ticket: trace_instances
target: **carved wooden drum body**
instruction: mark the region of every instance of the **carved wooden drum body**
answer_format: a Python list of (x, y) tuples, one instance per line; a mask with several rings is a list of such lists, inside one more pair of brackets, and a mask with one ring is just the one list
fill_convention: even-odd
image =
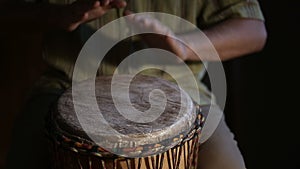
[[(72, 93), (72, 89), (68, 89), (60, 98), (57, 105), (52, 111), (48, 121), (47, 131), (50, 137), (51, 149), (53, 160), (53, 164), (52, 168), (57, 169), (176, 169), (188, 169), (196, 168), (198, 157), (200, 133), (204, 120), (200, 109), (183, 90), (175, 84), (158, 78), (138, 75), (130, 81), (129, 94), (128, 98), (122, 91), (127, 92), (122, 89), (129, 76), (123, 75), (118, 75), (114, 80), (119, 83), (121, 89), (116, 97), (120, 100), (124, 99), (124, 103), (120, 109), (115, 105), (111, 90), (112, 76), (107, 76), (97, 77), (95, 83), (95, 97), (91, 96), (86, 97), (84, 103), (74, 102)], [(146, 112), (150, 109), (159, 111), (163, 108), (157, 104), (162, 97), (166, 98), (166, 103), (161, 114), (153, 120), (148, 122), (135, 122), (125, 117), (120, 111), (130, 106), (136, 110), (142, 112)], [(102, 116), (97, 115), (99, 112), (90, 107), (90, 99), (96, 99), (97, 104)], [(82, 90), (91, 90), (86, 81), (78, 84)], [(102, 126), (104, 123), (110, 126), (107, 128)], [(152, 91), (157, 90), (162, 91), (163, 95), (161, 93)], [(75, 109), (74, 104), (79, 108)]]

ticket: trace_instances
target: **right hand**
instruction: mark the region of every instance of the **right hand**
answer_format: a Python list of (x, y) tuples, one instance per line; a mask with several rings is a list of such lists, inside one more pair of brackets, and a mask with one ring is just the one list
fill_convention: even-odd
[(123, 0), (105, 0), (99, 1), (91, 0), (93, 1), (87, 0), (78, 0), (73, 3), (69, 5), (65, 5), (60, 8), (60, 14), (56, 20), (58, 21), (57, 26), (62, 29), (69, 31), (72, 31), (76, 29), (79, 25), (98, 18), (105, 14), (108, 11), (113, 8), (122, 8), (126, 6), (126, 2)]
[(194, 54), (191, 49), (187, 47), (184, 43), (180, 41), (181, 39), (177, 36), (175, 34), (170, 28), (166, 26), (158, 20), (146, 14), (135, 14), (128, 10), (124, 10), (124, 15), (127, 16), (127, 21), (133, 28), (138, 30), (139, 31), (148, 32), (152, 32), (152, 34), (145, 34), (141, 35), (142, 39), (152, 48), (158, 48), (163, 49), (169, 51), (173, 53), (180, 58), (178, 61), (181, 62), (189, 59), (189, 56), (195, 55)]

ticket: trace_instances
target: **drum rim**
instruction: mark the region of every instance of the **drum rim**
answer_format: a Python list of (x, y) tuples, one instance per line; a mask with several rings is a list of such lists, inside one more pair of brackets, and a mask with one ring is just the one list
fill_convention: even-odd
[[(53, 115), (55, 111), (51, 111), (50, 116), (47, 121), (46, 132), (47, 136), (57, 145), (65, 149), (78, 153), (92, 155), (97, 157), (112, 158), (121, 157), (118, 155), (116, 155), (106, 150), (92, 141), (81, 137), (72, 135), (68, 133), (59, 127)], [(166, 151), (172, 148), (175, 148), (182, 145), (184, 143), (193, 139), (197, 136), (200, 136), (205, 120), (205, 118), (202, 112), (201, 106), (195, 103), (194, 102), (196, 110), (196, 119), (191, 128), (184, 137), (181, 133), (172, 138), (161, 141), (171, 141), (175, 143), (168, 147), (163, 146), (158, 143), (154, 144), (150, 144), (151, 149), (160, 149), (154, 153), (156, 154), (162, 153)], [(138, 150), (138, 147), (130, 153), (135, 153), (137, 157), (150, 155), (145, 151)], [(132, 148), (128, 147), (127, 149), (133, 150)], [(177, 139), (176, 143), (173, 139)], [(149, 147), (149, 145), (145, 145), (143, 148), (147, 146)]]
[[(84, 130), (76, 130), (72, 131), (64, 127), (64, 123), (59, 119), (60, 116), (59, 107), (58, 105), (54, 107), (50, 113), (49, 123), (48, 128), (49, 136), (58, 144), (63, 146), (68, 149), (79, 152), (80, 151), (90, 153), (94, 153), (98, 156), (111, 156), (111, 153), (107, 151), (95, 143), (90, 137)], [(126, 152), (135, 153), (133, 156), (147, 155), (150, 151), (144, 148), (147, 147), (151, 147), (150, 150), (154, 150), (154, 152), (162, 152), (166, 151), (171, 148), (181, 145), (185, 141), (193, 139), (195, 135), (199, 134), (202, 128), (202, 124), (204, 121), (201, 112), (200, 106), (196, 103), (187, 95), (191, 100), (190, 104), (193, 106), (189, 114), (193, 118), (189, 120), (189, 125), (185, 126), (184, 130), (177, 131), (179, 133), (174, 133), (171, 138), (167, 137), (158, 139), (160, 141), (149, 142), (149, 144), (142, 144), (142, 146), (135, 149), (134, 150), (130, 147), (126, 147), (126, 146), (118, 148), (123, 151), (116, 154), (121, 154), (126, 151)], [(140, 75), (154, 80), (159, 79), (167, 82), (167, 86), (173, 87), (170, 81), (161, 78), (150, 76), (144, 75)], [(58, 101), (63, 97), (65, 93), (61, 95)], [(111, 78), (108, 76), (104, 76), (104, 78)], [(139, 148), (143, 149), (140, 152)], [(67, 122), (66, 124), (67, 128), (68, 126)], [(162, 144), (165, 142), (167, 144)]]

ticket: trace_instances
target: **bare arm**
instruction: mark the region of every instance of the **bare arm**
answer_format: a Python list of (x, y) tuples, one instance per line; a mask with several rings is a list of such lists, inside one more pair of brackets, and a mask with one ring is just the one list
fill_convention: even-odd
[[(157, 20), (150, 17), (138, 15), (129, 15), (133, 13), (127, 10), (125, 14), (129, 16), (128, 21), (138, 29), (146, 30), (150, 30), (159, 34), (163, 34), (166, 36), (158, 35), (149, 35), (143, 36), (144, 40), (152, 47), (158, 47), (173, 52), (183, 60), (194, 61), (208, 61), (227, 60), (247, 54), (259, 51), (264, 47), (267, 35), (263, 21), (254, 19), (230, 19), (220, 23), (203, 31), (215, 48), (219, 55), (218, 57), (206, 54), (213, 50), (210, 43), (206, 40), (203, 40), (203, 34), (198, 31), (184, 33), (175, 35), (172, 31)], [(179, 41), (171, 37), (174, 36), (188, 44), (184, 45)], [(190, 48), (195, 49), (199, 56), (195, 55)]]
[(100, 17), (107, 12), (110, 8), (122, 8), (127, 4), (121, 0), (104, 0), (100, 2), (95, 0), (89, 1), (85, 1), (79, 0), (72, 4), (64, 5), (59, 5), (44, 3), (22, 3), (12, 2), (8, 1), (0, 2), (0, 21), (2, 26), (0, 28), (1, 31), (45, 31), (53, 29), (63, 29), (67, 31), (72, 31), (78, 27), (81, 24), (86, 22)]
[[(251, 53), (260, 51), (264, 46), (266, 39), (267, 35), (265, 27), (263, 21), (252, 19), (231, 19), (223, 22), (215, 26), (210, 28), (203, 31), (205, 35), (209, 38), (212, 43), (217, 51), (221, 60), (226, 60), (245, 55)], [(199, 50), (200, 52), (208, 49), (207, 44), (203, 44), (199, 43), (197, 37), (200, 37), (192, 33), (186, 33), (188, 34), (179, 35), (179, 37), (186, 41), (190, 45), (191, 45)], [(200, 58), (190, 53), (192, 52), (186, 52), (188, 53), (185, 60), (198, 60)], [(206, 60), (211, 61), (218, 60), (218, 58), (209, 58), (204, 56), (200, 56), (202, 60)]]

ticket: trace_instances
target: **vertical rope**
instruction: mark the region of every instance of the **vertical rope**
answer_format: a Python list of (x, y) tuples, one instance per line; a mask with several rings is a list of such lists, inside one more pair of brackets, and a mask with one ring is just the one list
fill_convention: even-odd
[(101, 164), (103, 169), (106, 169), (105, 162), (102, 158), (101, 160)]
[(139, 158), (138, 161), (138, 169), (141, 169), (141, 162), (142, 158)]
[(163, 167), (164, 161), (164, 157), (165, 153), (162, 153), (160, 156), (160, 160), (159, 169), (162, 169)]
[(175, 157), (174, 162), (174, 167), (175, 167), (178, 161), (178, 150), (180, 146), (176, 146), (175, 151), (175, 155), (174, 159)]
[(148, 161), (150, 161), (149, 157), (145, 157), (144, 159), (145, 161), (145, 165), (147, 169), (151, 169), (150, 166), (150, 162)]
[(198, 157), (199, 151), (200, 143), (198, 142), (200, 138), (199, 139), (199, 135), (196, 136), (197, 140), (196, 138), (197, 141), (196, 142), (195, 155), (195, 160), (194, 158), (195, 162), (195, 166), (198, 166)]
[(129, 162), (127, 158), (125, 160), (127, 168), (128, 169), (130, 169), (131, 168)]
[(175, 168), (175, 155), (176, 157), (175, 150), (177, 148), (173, 148), (170, 150), (171, 154), (172, 164), (173, 168), (172, 166), (173, 169)]
[(169, 169), (172, 169), (171, 161), (170, 150), (166, 152), (167, 154), (167, 160)]
[(113, 169), (117, 169), (117, 159), (113, 159)]
[(182, 147), (184, 146), (179, 146), (179, 154), (178, 154), (176, 168), (174, 169), (179, 169), (179, 166), (181, 161)]
[(160, 154), (157, 154), (156, 157), (156, 165), (157, 169), (159, 168), (159, 164)]
[(190, 161), (189, 159), (191, 158), (190, 155), (190, 147), (191, 145), (190, 144), (191, 140), (190, 140), (188, 141), (187, 142), (187, 168), (191, 167), (190, 166), (189, 160)]
[(83, 169), (80, 159), (80, 155), (78, 153), (77, 156), (78, 154), (77, 158), (78, 164), (80, 168), (81, 169)]
[(92, 169), (92, 161), (90, 156), (89, 155), (88, 160), (89, 169)]
[(183, 160), (184, 164), (184, 168), (187, 168), (187, 152), (186, 154), (187, 148), (187, 144), (188, 143), (184, 144), (184, 162)]
[(153, 169), (157, 169), (157, 164), (156, 166), (154, 156), (152, 156), (150, 157), (152, 166)]

